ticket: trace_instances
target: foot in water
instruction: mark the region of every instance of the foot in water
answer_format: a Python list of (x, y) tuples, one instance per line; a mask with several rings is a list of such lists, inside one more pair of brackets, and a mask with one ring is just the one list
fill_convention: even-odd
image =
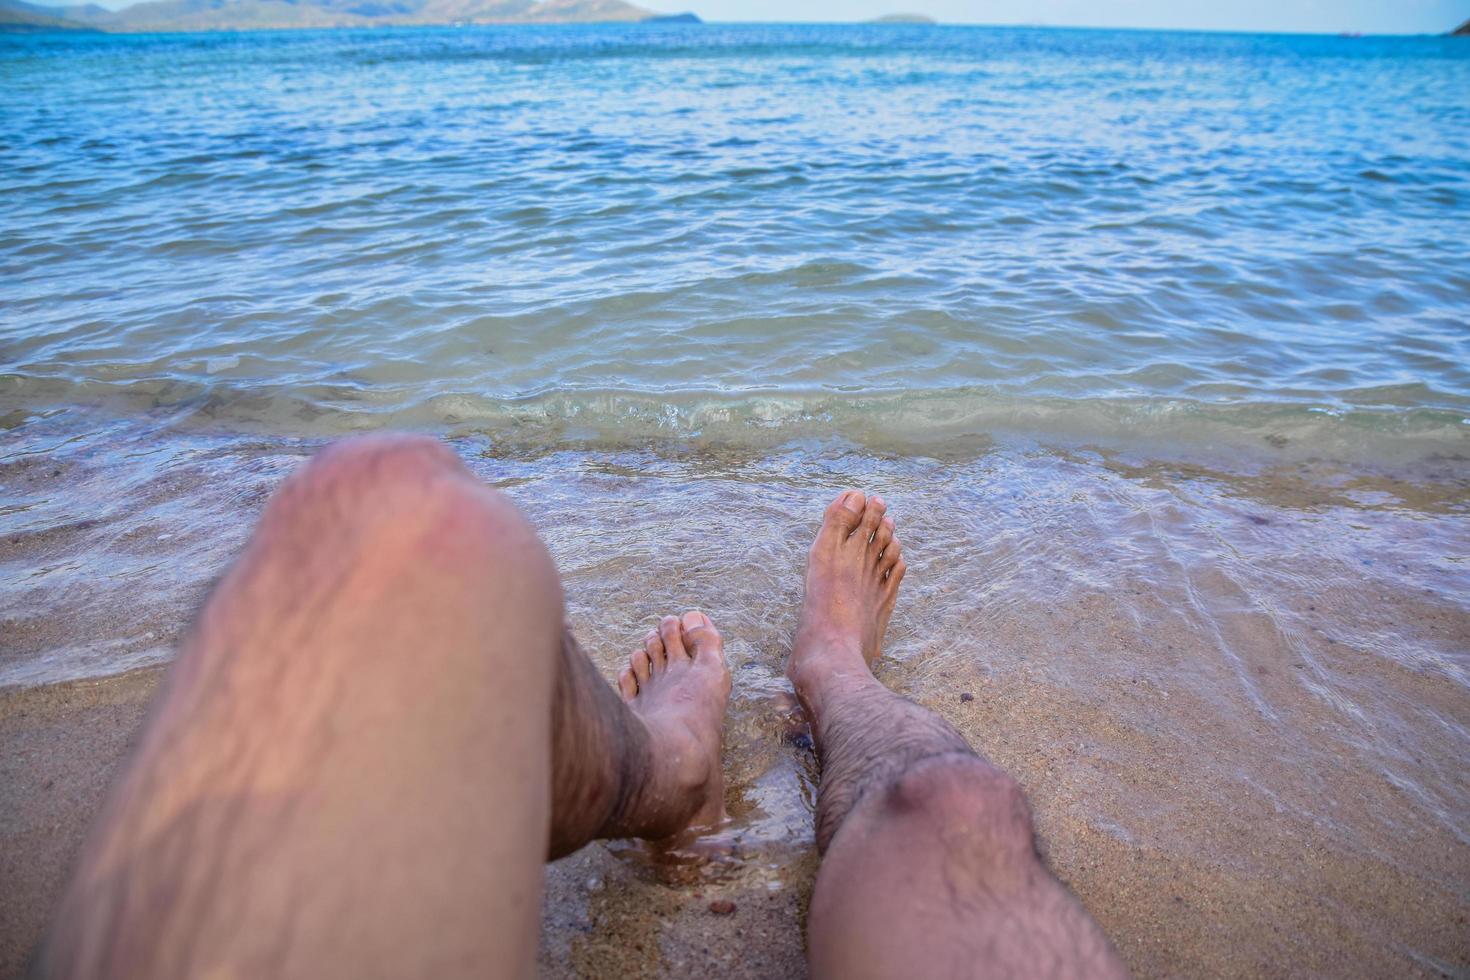
[(681, 617), (665, 616), (656, 630), (650, 631), (618, 677), (618, 688), (625, 702), (647, 729), (651, 762), (627, 822), (634, 836), (655, 839), (667, 837), (689, 828), (711, 828), (725, 820), (721, 751), (723, 721), (731, 687), (730, 674), (724, 658), (722, 640), (711, 619), (701, 612), (689, 611)]
[(880, 496), (867, 497), (860, 491), (845, 491), (830, 504), (809, 554), (803, 607), (793, 650), (786, 669), (800, 699), (810, 709), (820, 692), (846, 677), (869, 677), (871, 663), (881, 655), (881, 644), (906, 568), (893, 523)]

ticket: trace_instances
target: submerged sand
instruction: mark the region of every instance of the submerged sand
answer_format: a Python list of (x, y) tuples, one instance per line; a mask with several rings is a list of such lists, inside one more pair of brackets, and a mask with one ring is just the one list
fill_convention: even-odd
[[(609, 676), (653, 616), (699, 604), (722, 625), (736, 680), (725, 744), (732, 822), (713, 858), (655, 861), (639, 846), (596, 844), (548, 868), (540, 965), (548, 976), (802, 976), (803, 915), (817, 866), (810, 822), (816, 766), (780, 670), (795, 622), (803, 551), (833, 488), (851, 484), (883, 490), (897, 513), (911, 567), (879, 676), (894, 689), (937, 711), (1028, 790), (1045, 859), (1097, 917), (1137, 976), (1464, 975), (1470, 971), (1470, 751), (1470, 569), (1464, 461), (1444, 461), (1410, 474), (1344, 470), (1324, 461), (1230, 469), (1109, 454), (1004, 448), (962, 459), (888, 458), (825, 446), (756, 453), (650, 448), (520, 454), (462, 439), (454, 444), (479, 475), (513, 495), (542, 531), (564, 574), (572, 624)], [(77, 666), (160, 662), (272, 489), (312, 447), (275, 441), (179, 440), (163, 464), (130, 462), (120, 448), (41, 446), (2, 474), (31, 505), (29, 526), (0, 540), (0, 669), (12, 685), (0, 695), (0, 978), (19, 975), (43, 928), (86, 827), (142, 722), (161, 669), (149, 666), (105, 679), (61, 680)]]

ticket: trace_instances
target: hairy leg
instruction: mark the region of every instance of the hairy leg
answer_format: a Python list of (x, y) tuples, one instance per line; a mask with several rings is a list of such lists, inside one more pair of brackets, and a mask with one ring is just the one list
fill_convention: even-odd
[(809, 559), (806, 600), (788, 671), (813, 727), (822, 767), (817, 819), (818, 846), (824, 853), (809, 916), (809, 958), (816, 977), (967, 976), (1122, 976), (1124, 969), (1102, 931), (1038, 860), (1025, 798), (1013, 779), (974, 753), (961, 736), (935, 715), (885, 689), (868, 668), (877, 656), (906, 566), (883, 500), (849, 491), (829, 506)]
[(330, 448), (285, 484), (271, 502), (246, 550), (215, 590), (181, 649), (137, 752), (93, 831), (38, 966), (41, 974), (87, 976), (526, 974), (534, 967), (543, 856), (568, 852), (595, 836), (669, 834), (710, 809), (720, 792), (717, 742), (728, 684), (716, 632), (699, 613), (673, 624), (691, 665), (677, 679), (682, 715), (620, 697), (564, 634), (560, 585), (550, 557), (512, 504), (473, 479), (446, 449), (428, 440), (374, 437)]
[(564, 637), (562, 668), (556, 681), (552, 715), (552, 819), (548, 857), (554, 859), (575, 851), (592, 839), (635, 837), (663, 840), (688, 828), (711, 828), (725, 819), (720, 761), (722, 722), (731, 687), (721, 637), (707, 615), (693, 610), (680, 617), (666, 616), (645, 637), (620, 674), (615, 692), (567, 632)]

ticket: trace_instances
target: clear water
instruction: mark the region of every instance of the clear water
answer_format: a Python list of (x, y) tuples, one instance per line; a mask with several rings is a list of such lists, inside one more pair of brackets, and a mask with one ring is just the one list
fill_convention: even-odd
[[(787, 740), (781, 665), (795, 622), (803, 554), (824, 502), (850, 484), (890, 499), (910, 565), (881, 676), (894, 688), (940, 710), (1027, 786), (1054, 866), (1093, 906), (1140, 974), (1304, 972), (1333, 975), (1468, 971), (1470, 684), (1470, 42), (1435, 38), (1379, 39), (952, 28), (711, 26), (438, 29), (188, 36), (0, 38), (0, 686), (99, 676), (162, 660), (273, 488), (329, 437), (390, 426), (432, 433), (527, 510), (563, 569), (572, 621), (609, 673), (656, 614), (701, 605), (726, 629), (737, 677), (726, 746), (737, 834), (775, 865), (809, 849), (811, 760)], [(1210, 940), (1170, 887), (1213, 901)]]
[(1462, 452), (1470, 435), (1470, 46), (1445, 38), (1358, 39), (963, 28), (626, 26), (8, 39), (0, 43), (6, 98), (0, 108), (0, 399), (19, 404), (178, 404), (213, 419), (293, 430), (368, 425), (573, 425), (597, 437), (649, 433), (747, 438), (837, 432), (887, 442), (1005, 428), (1094, 437), (1261, 438), (1275, 431), (1335, 441), (1342, 452), (1399, 447), (1403, 437)]

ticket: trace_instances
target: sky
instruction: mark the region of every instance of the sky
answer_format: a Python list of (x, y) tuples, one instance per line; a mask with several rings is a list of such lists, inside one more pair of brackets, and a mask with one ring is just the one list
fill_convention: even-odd
[(897, 12), (925, 14), (947, 23), (1012, 24), (1337, 33), (1345, 30), (1366, 33), (1443, 33), (1470, 18), (1470, 0), (1165, 0), (805, 0), (794, 4), (789, 0), (633, 0), (663, 11), (692, 10), (709, 21), (845, 21), (862, 20)]

